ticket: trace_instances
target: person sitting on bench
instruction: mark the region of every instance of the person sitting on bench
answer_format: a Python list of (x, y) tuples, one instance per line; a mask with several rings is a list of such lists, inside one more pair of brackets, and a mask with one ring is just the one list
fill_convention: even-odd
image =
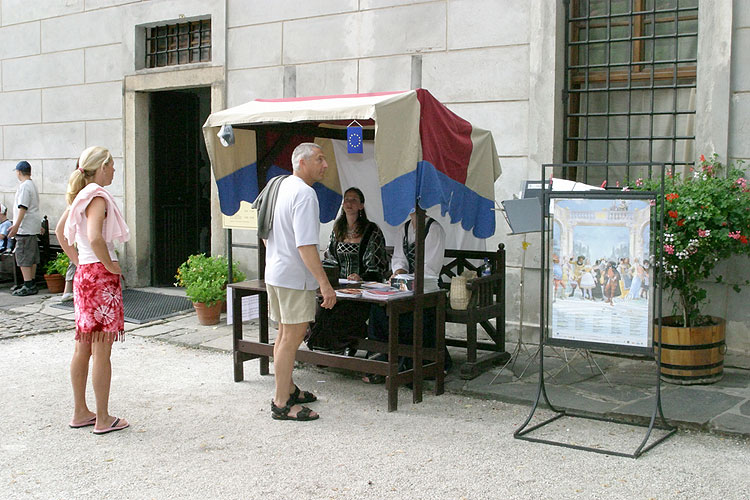
[(11, 242), (13, 241), (8, 235), (10, 229), (12, 225), (12, 221), (7, 218), (7, 207), (0, 202), (0, 253), (13, 249)]
[[(441, 225), (434, 219), (426, 216), (424, 246), (425, 250), (424, 265), (424, 276), (437, 278), (440, 274), (443, 265), (446, 235)], [(416, 248), (416, 212), (412, 210), (409, 217), (404, 226), (404, 234), (401, 246), (395, 245), (391, 266), (394, 275), (415, 272)], [(388, 342), (388, 320), (383, 307), (372, 307), (367, 335), (371, 339), (383, 342)], [(435, 310), (431, 308), (423, 311), (423, 346), (429, 348), (435, 346), (436, 338), (436, 317)], [(413, 328), (413, 313), (400, 314), (399, 321), (399, 343), (408, 344), (412, 342)], [(381, 383), (385, 381), (382, 376), (368, 374), (363, 377), (363, 381), (367, 383)], [(412, 358), (401, 358), (399, 371), (412, 367)], [(445, 353), (445, 371), (449, 370), (452, 365), (452, 361), (446, 348)], [(386, 360), (388, 355), (383, 353), (374, 354), (373, 359)]]
[[(339, 266), (339, 277), (355, 281), (383, 281), (388, 271), (388, 259), (384, 235), (378, 226), (367, 218), (364, 195), (356, 186), (345, 190), (340, 216), (335, 221), (326, 255), (326, 262), (332, 262)], [(317, 306), (315, 321), (306, 342), (310, 349), (325, 350), (333, 352), (342, 352), (347, 348), (356, 349), (358, 339), (364, 338), (367, 333), (367, 322), (370, 312), (370, 304), (340, 301), (331, 310)]]

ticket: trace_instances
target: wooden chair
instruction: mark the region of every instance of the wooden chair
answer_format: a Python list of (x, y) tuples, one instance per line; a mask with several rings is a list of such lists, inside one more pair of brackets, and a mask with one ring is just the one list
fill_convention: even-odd
[[(445, 259), (453, 259), (442, 267), (440, 281), (441, 287), (449, 288), (451, 278), (460, 275), (466, 269), (479, 272), (479, 267), (484, 264), (484, 258), (488, 259), (491, 270), (491, 275), (478, 277), (467, 281), (467, 289), (471, 291), (471, 297), (466, 310), (454, 310), (447, 303), (445, 321), (466, 325), (466, 340), (446, 338), (446, 345), (467, 348), (467, 361), (460, 367), (460, 377), (464, 379), (473, 379), (493, 363), (506, 361), (511, 357), (505, 350), (505, 251), (504, 244), (500, 243), (496, 252), (470, 250), (445, 249)], [(478, 342), (477, 337), (477, 325), (481, 325), (493, 342)], [(477, 350), (489, 351), (479, 357)], [(492, 318), (496, 318), (494, 326), (488, 321)]]

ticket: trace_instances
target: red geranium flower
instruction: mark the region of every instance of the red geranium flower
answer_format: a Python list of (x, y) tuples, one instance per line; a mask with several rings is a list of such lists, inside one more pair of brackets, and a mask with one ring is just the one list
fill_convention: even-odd
[(670, 193), (664, 196), (669, 201), (671, 202), (679, 198), (679, 194), (675, 193)]
[(677, 218), (678, 216), (678, 212), (674, 210), (670, 210), (668, 213), (669, 217), (673, 218)]
[(744, 235), (740, 237), (740, 239), (741, 243), (746, 244), (748, 244), (748, 238)]
[(677, 225), (679, 226), (683, 226), (685, 222), (685, 219), (681, 219), (677, 221)]

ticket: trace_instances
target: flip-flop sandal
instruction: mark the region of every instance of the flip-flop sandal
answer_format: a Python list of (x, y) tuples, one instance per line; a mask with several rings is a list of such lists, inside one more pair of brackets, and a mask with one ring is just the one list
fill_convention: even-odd
[(310, 421), (318, 419), (319, 415), (312, 416), (312, 410), (308, 407), (303, 406), (297, 413), (295, 416), (290, 416), (289, 413), (293, 405), (291, 397), (286, 406), (280, 408), (272, 401), (271, 409), (272, 411), (272, 418), (278, 420), (306, 421)]
[(71, 420), (69, 424), (70, 429), (71, 428), (81, 428), (95, 425), (96, 421), (96, 416), (93, 416), (88, 420), (80, 423), (76, 423)]
[(385, 376), (381, 375), (373, 374), (369, 374), (362, 377), (362, 381), (368, 384), (381, 384), (385, 383)]
[(313, 402), (317, 401), (317, 397), (312, 393), (308, 391), (301, 391), (295, 384), (295, 390), (290, 396), (290, 400), (292, 400), (292, 406), (295, 404), (304, 404)]
[(96, 429), (93, 430), (93, 434), (101, 435), (112, 432), (121, 430), (129, 427), (129, 423), (121, 423), (121, 418), (115, 418), (112, 424), (108, 428), (98, 430)]

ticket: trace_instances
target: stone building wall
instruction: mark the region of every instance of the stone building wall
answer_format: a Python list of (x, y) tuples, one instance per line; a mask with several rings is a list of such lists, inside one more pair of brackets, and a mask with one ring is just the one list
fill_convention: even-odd
[[(504, 173), (496, 185), (497, 200), (511, 198), (525, 179), (538, 177), (540, 164), (561, 160), (562, 114), (561, 96), (564, 31), (561, 1), (546, 0), (28, 0), (0, 0), (0, 173), (0, 201), (11, 205), (17, 180), (10, 170), (20, 158), (30, 160), (44, 209), (53, 224), (62, 211), (67, 178), (81, 149), (98, 143), (111, 148), (119, 172), (111, 189), (121, 203), (134, 230), (134, 242), (123, 249), (130, 283), (146, 284), (147, 276), (138, 272), (147, 260), (148, 226), (148, 194), (137, 190), (149, 155), (143, 144), (143, 94), (150, 91), (206, 84), (212, 88), (212, 109), (221, 109), (253, 99), (382, 91), (424, 87), (462, 117), (493, 132)], [(750, 159), (750, 71), (746, 55), (750, 50), (750, 0), (701, 0), (698, 102), (696, 150), (710, 148), (731, 158)], [(211, 15), (213, 42), (212, 61), (185, 68), (141, 69), (139, 30), (146, 26)], [(713, 307), (730, 319), (730, 350), (750, 354), (750, 318), (747, 287), (738, 296), (724, 287), (716, 287)], [(498, 214), (497, 233), (487, 244), (491, 248), (504, 241), (508, 248), (508, 314), (511, 336), (518, 323), (521, 236), (508, 236), (505, 222)], [(538, 315), (538, 267), (538, 239), (530, 236), (526, 275), (525, 334), (534, 339)], [(223, 235), (214, 201), (213, 250), (223, 251)], [(252, 263), (251, 252), (240, 253), (241, 260)]]

